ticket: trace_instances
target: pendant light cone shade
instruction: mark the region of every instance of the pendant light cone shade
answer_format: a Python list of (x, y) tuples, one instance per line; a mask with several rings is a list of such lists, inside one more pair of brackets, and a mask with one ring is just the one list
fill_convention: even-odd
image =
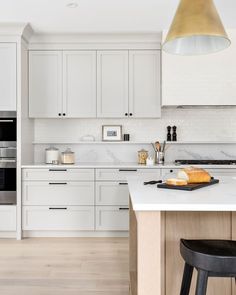
[(163, 50), (171, 54), (188, 55), (196, 55), (212, 53), (222, 50), (228, 47), (231, 43), (224, 28), (220, 18), (213, 1), (211, 0), (181, 0), (173, 21), (163, 46)]

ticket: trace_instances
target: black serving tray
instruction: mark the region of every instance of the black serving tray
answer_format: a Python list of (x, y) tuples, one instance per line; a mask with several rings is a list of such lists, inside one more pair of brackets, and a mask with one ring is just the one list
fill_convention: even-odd
[(162, 184), (158, 184), (157, 186), (158, 188), (169, 189), (179, 190), (190, 191), (196, 190), (202, 188), (219, 183), (219, 180), (217, 179), (210, 179), (212, 180), (208, 183), (189, 184), (187, 185), (181, 186), (169, 185), (164, 183)]

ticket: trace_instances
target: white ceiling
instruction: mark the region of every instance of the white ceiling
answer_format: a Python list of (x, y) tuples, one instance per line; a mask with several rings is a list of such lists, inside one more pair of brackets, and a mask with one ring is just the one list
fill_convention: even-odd
[[(0, 0), (0, 22), (29, 22), (37, 33), (69, 33), (84, 32), (109, 32), (160, 31), (168, 27), (177, 7), (179, 0)], [(216, 5), (226, 27), (231, 28), (236, 28), (236, 0), (215, 0)], [(77, 2), (79, 6), (75, 9), (65, 7), (70, 2)]]

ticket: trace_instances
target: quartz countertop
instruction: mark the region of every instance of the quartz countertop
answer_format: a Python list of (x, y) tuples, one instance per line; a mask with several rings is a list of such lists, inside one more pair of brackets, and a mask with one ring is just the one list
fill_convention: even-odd
[[(45, 168), (50, 168), (48, 169), (57, 168), (65, 168), (69, 169), (78, 168), (103, 168), (126, 169), (130, 168), (137, 169), (160, 169), (158, 168), (167, 169), (174, 169), (174, 168), (178, 169), (184, 167), (191, 166), (189, 165), (177, 165), (174, 163), (165, 163), (164, 165), (160, 165), (156, 164), (152, 166), (143, 165), (132, 162), (113, 163), (109, 162), (104, 163), (96, 162), (87, 163), (83, 162), (79, 162), (72, 165), (68, 165), (62, 164), (56, 165), (41, 163), (37, 163), (27, 164), (20, 166), (23, 168), (38, 168), (36, 169)], [(199, 167), (207, 169), (236, 169), (236, 165), (194, 165), (195, 167)]]
[(236, 211), (236, 173), (235, 177), (225, 176), (217, 177), (220, 181), (220, 183), (193, 191), (187, 191), (173, 190), (157, 188), (157, 185), (143, 185), (143, 178), (132, 176), (128, 177), (128, 184), (134, 211)]

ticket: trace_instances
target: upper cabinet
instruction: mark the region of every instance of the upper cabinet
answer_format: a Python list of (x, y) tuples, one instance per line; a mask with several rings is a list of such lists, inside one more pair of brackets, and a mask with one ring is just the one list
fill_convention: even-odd
[(151, 50), (124, 51), (98, 51), (97, 86), (98, 93), (97, 112), (98, 117), (113, 117), (156, 118), (160, 117), (161, 110), (160, 105), (160, 50)]
[(30, 117), (38, 118), (37, 117), (55, 118), (62, 115), (62, 52), (58, 51), (31, 51), (29, 54), (29, 113)]
[(129, 112), (133, 117), (138, 118), (156, 118), (160, 117), (161, 113), (160, 104), (161, 97), (160, 68), (160, 51), (156, 50), (151, 51), (147, 50), (143, 51), (139, 50), (137, 51), (130, 51), (129, 54)]
[(29, 111), (30, 117), (41, 118), (70, 117), (70, 118), (81, 117), (96, 117), (96, 52), (88, 51), (31, 51), (30, 54), (29, 85)]
[(87, 51), (45, 51), (30, 51), (29, 60), (30, 65), (29, 72), (29, 116), (35, 118), (53, 118), (57, 117), (76, 118), (125, 118), (129, 117), (140, 118), (156, 118), (160, 117), (160, 50), (137, 50), (133, 51), (123, 50), (103, 50), (97, 51), (93, 50)]
[(96, 51), (67, 51), (63, 53), (63, 109), (66, 116), (71, 118), (96, 117)]
[(220, 52), (213, 54), (198, 56), (179, 56), (168, 54), (163, 52), (162, 59), (162, 105), (170, 106), (173, 105), (236, 105), (236, 62), (235, 55), (236, 45), (234, 41), (236, 38), (235, 33), (228, 32), (232, 42), (229, 48)]
[(128, 116), (128, 51), (98, 51), (97, 56), (98, 63), (97, 66), (97, 113), (98, 117), (104, 117), (108, 118), (119, 117), (123, 117)]
[(3, 111), (16, 111), (17, 84), (16, 77), (17, 66), (16, 65), (17, 61), (16, 60), (16, 43), (0, 43), (0, 65), (1, 63), (0, 72), (0, 110)]

